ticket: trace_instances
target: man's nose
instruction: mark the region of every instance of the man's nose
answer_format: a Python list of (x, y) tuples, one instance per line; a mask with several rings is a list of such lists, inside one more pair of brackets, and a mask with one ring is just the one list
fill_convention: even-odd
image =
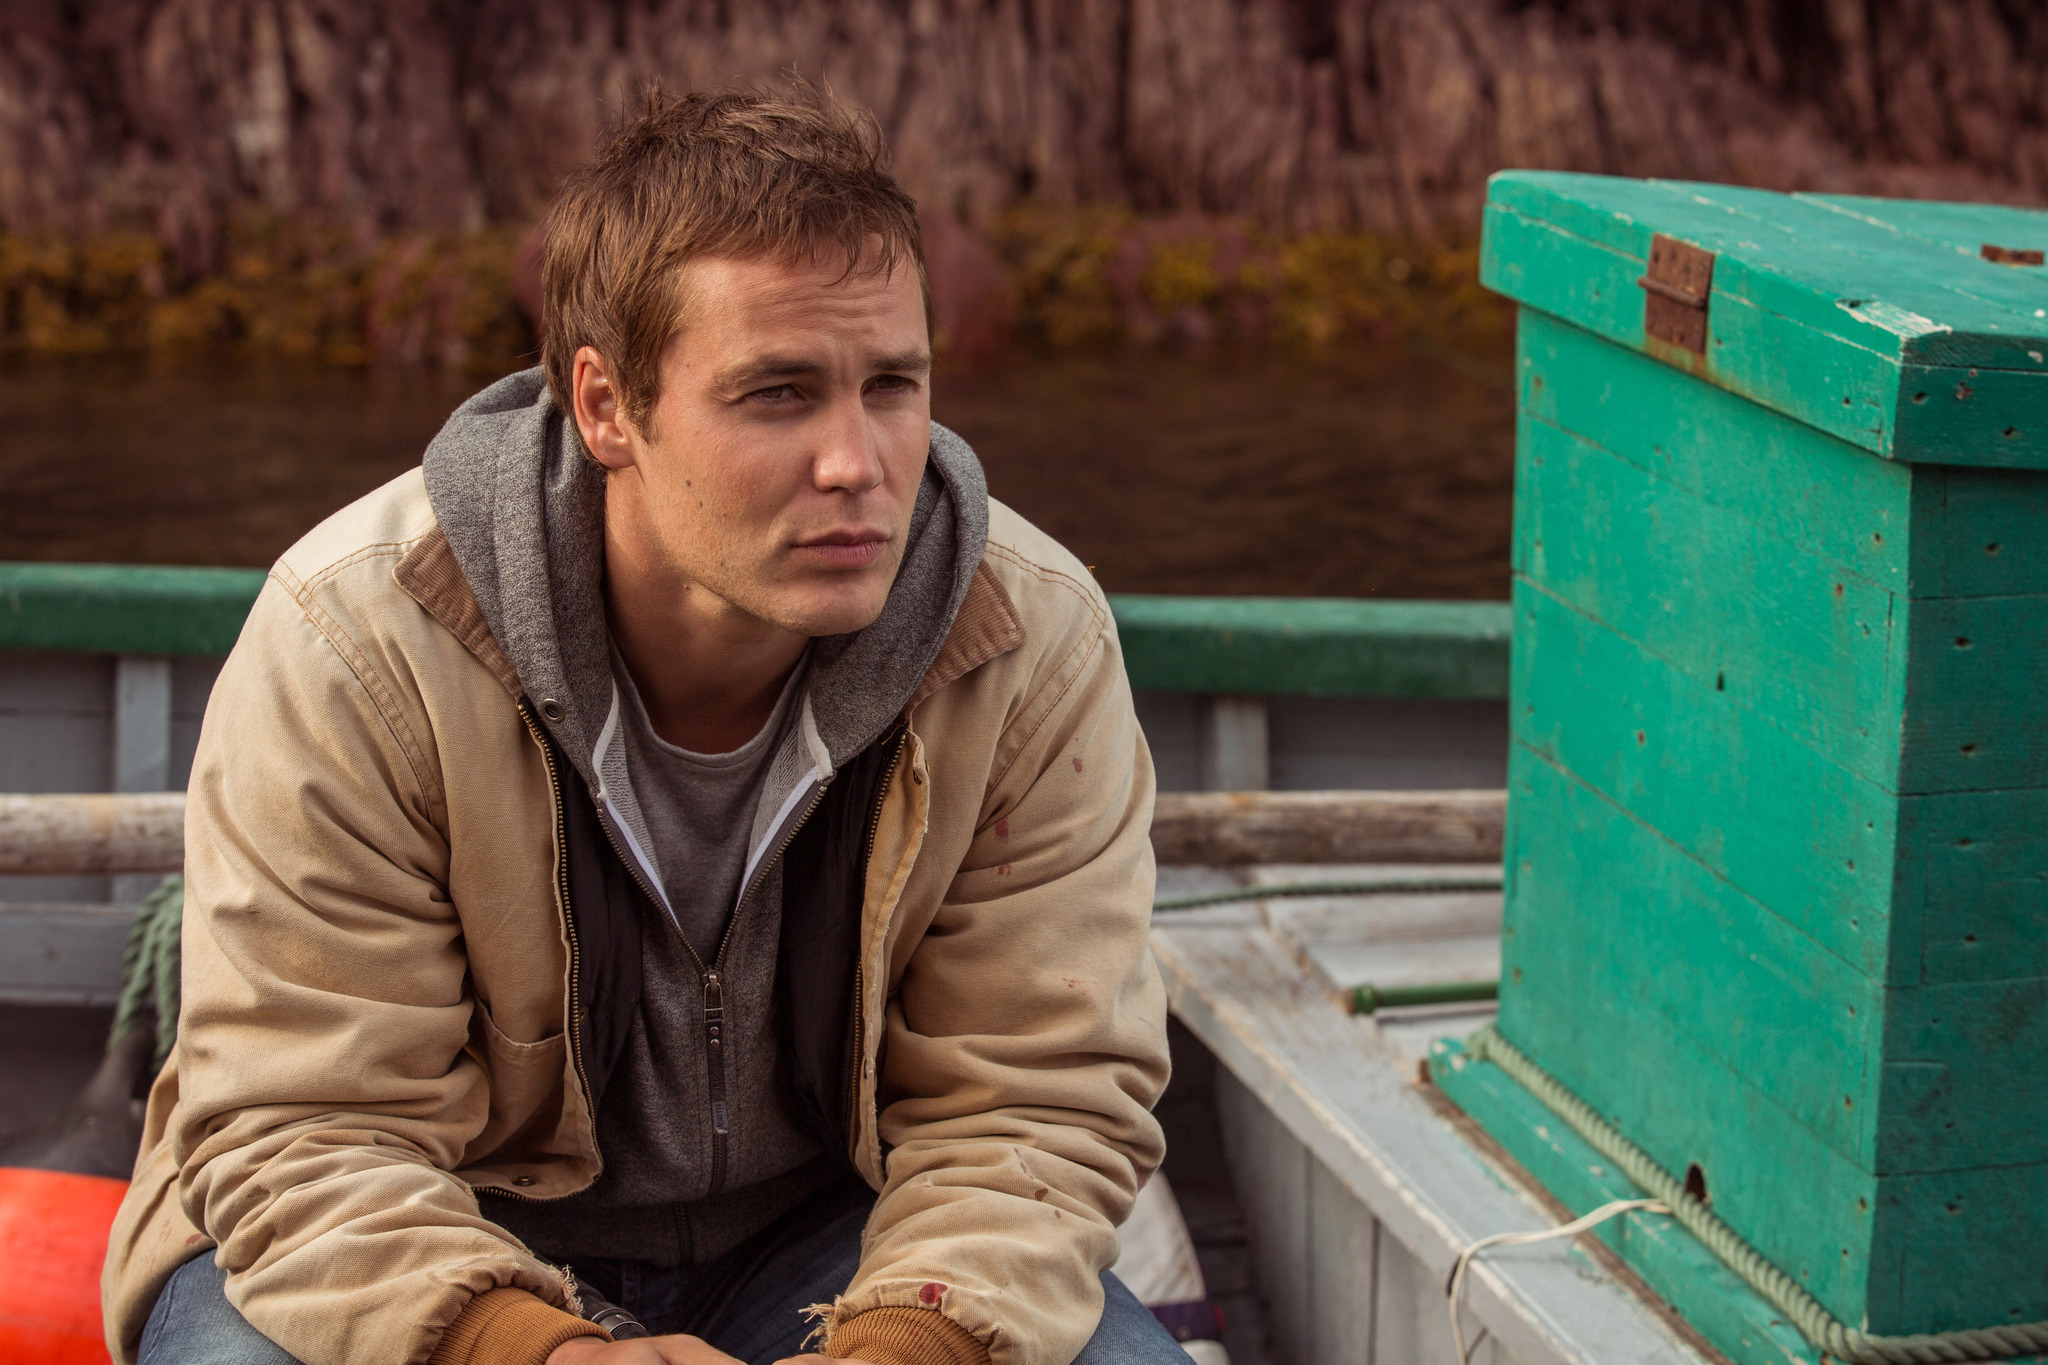
[(884, 474), (872, 422), (858, 395), (830, 404), (815, 460), (814, 477), (819, 491), (843, 491), (859, 494), (872, 490), (883, 482)]

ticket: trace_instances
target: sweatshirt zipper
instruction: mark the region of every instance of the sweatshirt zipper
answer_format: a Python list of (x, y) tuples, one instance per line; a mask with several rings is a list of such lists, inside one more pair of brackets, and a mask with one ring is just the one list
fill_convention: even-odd
[[(563, 918), (568, 946), (568, 990), (566, 1026), (570, 1059), (592, 1124), (592, 1144), (595, 1149), (596, 1114), (584, 1062), (580, 1004), (580, 940), (576, 929), (567, 865), (567, 837), (565, 799), (554, 754), (523, 698), (517, 704), (518, 713), (541, 752), (554, 812), (556, 893)], [(535, 1202), (543, 1202), (533, 1196), (506, 1190), (492, 1190), (496, 1195)], [(597, 1159), (600, 1172), (603, 1168), (601, 1151)]]
[(707, 1194), (716, 1194), (724, 1187), (729, 1129), (724, 1048), (723, 967), (732, 935), (758, 890), (806, 822), (822, 802), (832, 779), (822, 778), (801, 814), (788, 823), (774, 851), (762, 860), (751, 883), (745, 888), (727, 923), (710, 966), (706, 967), (686, 937), (682, 938), (684, 948), (701, 974), (704, 992), (703, 1022), (708, 1063), (709, 1093), (713, 1125), (711, 1178)]
[[(865, 1051), (865, 945), (862, 941), (856, 950), (853, 1028), (849, 1040), (849, 1073), (852, 1090), (848, 1096), (849, 1133), (856, 1131), (863, 1078), (861, 1066)], [(900, 727), (890, 761), (877, 788), (864, 847), (862, 864), (863, 870), (871, 863), (879, 833), (879, 827), (889, 787), (901, 762), (907, 745), (909, 732), (906, 724)]]

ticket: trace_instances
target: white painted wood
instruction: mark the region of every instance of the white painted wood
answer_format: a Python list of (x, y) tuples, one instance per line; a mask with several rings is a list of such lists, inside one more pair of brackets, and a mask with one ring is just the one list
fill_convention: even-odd
[[(1188, 915), (1154, 930), (1152, 941), (1174, 1012), (1242, 1084), (1382, 1225), (1381, 1262), (1386, 1263), (1386, 1237), (1397, 1241), (1420, 1267), (1422, 1283), (1442, 1284), (1459, 1249), (1483, 1235), (1554, 1226), (1537, 1201), (1514, 1188), (1414, 1091), (1412, 1070), (1384, 1056), (1263, 925), (1257, 905)], [(1703, 1365), (1701, 1357), (1579, 1248), (1546, 1245), (1514, 1258), (1480, 1262), (1470, 1276), (1469, 1301), (1474, 1321), (1484, 1325), (1506, 1355), (1522, 1365)]]
[(1317, 1365), (1365, 1365), (1372, 1360), (1378, 1227), (1367, 1209), (1319, 1160), (1307, 1159), (1308, 1182), (1310, 1303), (1307, 1359)]
[(172, 680), (171, 738), (170, 758), (164, 790), (181, 790), (186, 787), (206, 707), (213, 686), (225, 662), (220, 657), (184, 656), (171, 660)]
[(107, 789), (119, 793), (164, 791), (168, 786), (172, 709), (172, 673), (170, 658), (124, 654), (116, 659), (112, 713), (114, 736), (111, 781)]
[[(1432, 1276), (1398, 1240), (1382, 1235), (1375, 1295), (1382, 1308), (1374, 1327), (1373, 1362), (1411, 1362), (1415, 1365), (1457, 1365), (1456, 1347), (1450, 1332), (1443, 1277)], [(1517, 1365), (1495, 1337), (1467, 1314), (1466, 1339), (1471, 1365)]]
[(1267, 699), (1260, 696), (1218, 695), (1206, 699), (1201, 778), (1204, 791), (1258, 791), (1270, 788), (1270, 774)]
[(1133, 694), (1134, 705), (1154, 766), (1158, 788), (1162, 791), (1193, 791), (1202, 789), (1200, 753), (1204, 698), (1195, 694), (1170, 692), (1138, 691)]
[(1414, 1076), (1418, 1064), (1429, 1058), (1430, 1046), (1436, 1039), (1467, 1037), (1493, 1021), (1497, 1011), (1492, 1001), (1383, 1010), (1356, 1021), (1366, 1044), (1382, 1055), (1394, 1061), (1401, 1074)]
[[(1268, 785), (1273, 790), (1486, 788), (1505, 785), (1507, 722), (1504, 702), (1385, 698), (1273, 697), (1266, 698)], [(1201, 765), (1207, 699), (1192, 694), (1140, 691), (1133, 696), (1163, 791), (1207, 790)]]
[(1268, 706), (1272, 786), (1279, 790), (1315, 790), (1346, 787), (1416, 789), (1493, 787), (1505, 785), (1508, 730), (1506, 705), (1501, 701), (1370, 698), (1273, 697)]
[(1258, 1281), (1266, 1305), (1273, 1350), (1279, 1365), (1315, 1365), (1310, 1355), (1311, 1255), (1308, 1195), (1310, 1158), (1305, 1146), (1225, 1067), (1217, 1071), (1217, 1111), (1238, 1200), (1245, 1213)]
[(1497, 981), (1501, 971), (1501, 946), (1498, 934), (1407, 942), (1365, 942), (1318, 944), (1306, 955), (1305, 965), (1320, 984), (1341, 993), (1361, 984), (1384, 988), (1454, 983), (1479, 983)]
[[(112, 791), (119, 793), (161, 792), (169, 787), (172, 739), (172, 661), (167, 657), (124, 655), (117, 657), (114, 678)], [(162, 873), (123, 874), (110, 879), (112, 897), (115, 902), (140, 903), (159, 883)]]
[(117, 997), (123, 947), (136, 910), (127, 905), (38, 904), (0, 903), (0, 1004), (110, 1005)]

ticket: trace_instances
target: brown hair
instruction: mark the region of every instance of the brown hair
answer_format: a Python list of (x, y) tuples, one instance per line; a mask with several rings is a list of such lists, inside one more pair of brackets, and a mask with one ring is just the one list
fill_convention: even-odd
[[(579, 346), (590, 345), (608, 360), (625, 414), (642, 428), (659, 393), (659, 354), (681, 326), (684, 301), (675, 279), (680, 266), (698, 255), (768, 255), (800, 263), (843, 257), (848, 269), (892, 271), (907, 259), (925, 279), (916, 204), (891, 177), (880, 129), (870, 115), (854, 114), (803, 81), (793, 80), (791, 98), (759, 91), (670, 97), (652, 87), (644, 111), (609, 134), (594, 160), (568, 177), (542, 225), (542, 362), (557, 405), (570, 413), (573, 358)], [(869, 257), (878, 236), (880, 257)]]

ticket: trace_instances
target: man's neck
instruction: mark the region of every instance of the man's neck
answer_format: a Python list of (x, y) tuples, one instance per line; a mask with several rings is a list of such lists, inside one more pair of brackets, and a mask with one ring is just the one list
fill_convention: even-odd
[(802, 656), (808, 640), (750, 615), (666, 566), (647, 544), (620, 530), (607, 516), (604, 591), (609, 628), (658, 736), (693, 752), (722, 753), (741, 747), (767, 724), (790, 673)]

